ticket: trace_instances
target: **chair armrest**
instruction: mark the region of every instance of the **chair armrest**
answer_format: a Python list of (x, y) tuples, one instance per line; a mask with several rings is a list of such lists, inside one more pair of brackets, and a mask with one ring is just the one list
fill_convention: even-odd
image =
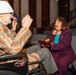
[(0, 58), (0, 63), (2, 59), (2, 61), (7, 60), (11, 60), (22, 57), (27, 57), (27, 54), (25, 53), (20, 53), (22, 54), (10, 55), (1, 55)]

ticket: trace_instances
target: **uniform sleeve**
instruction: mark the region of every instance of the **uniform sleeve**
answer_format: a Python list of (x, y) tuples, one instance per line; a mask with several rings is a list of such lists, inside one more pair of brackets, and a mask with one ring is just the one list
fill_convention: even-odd
[(6, 32), (5, 34), (4, 32), (0, 33), (0, 39), (1, 37), (0, 42), (0, 48), (3, 48), (5, 52), (7, 52), (9, 54), (18, 54), (26, 43), (28, 39), (31, 35), (32, 34), (30, 30), (26, 28), (22, 27), (21, 29), (14, 38), (13, 40), (11, 35), (6, 35), (9, 33)]
[(31, 35), (31, 31), (29, 29), (23, 28), (19, 31), (19, 32), (14, 39), (11, 44), (12, 48), (11, 46), (11, 53), (12, 53), (16, 54), (20, 52), (23, 47), (24, 46)]
[(11, 31), (11, 36), (13, 40), (16, 36), (16, 32), (15, 31)]

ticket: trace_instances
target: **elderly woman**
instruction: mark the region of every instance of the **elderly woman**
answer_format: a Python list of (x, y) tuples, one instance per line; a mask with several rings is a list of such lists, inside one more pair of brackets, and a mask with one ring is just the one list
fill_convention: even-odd
[(57, 33), (54, 40), (54, 43), (51, 43), (52, 48), (51, 46), (51, 48), (52, 54), (54, 58), (59, 70), (55, 75), (66, 75), (67, 70), (69, 65), (70, 64), (74, 61), (75, 57), (75, 54), (71, 45), (72, 37), (71, 32), (67, 23), (65, 19), (61, 17), (58, 17), (55, 22), (54, 30), (55, 28), (57, 32)]

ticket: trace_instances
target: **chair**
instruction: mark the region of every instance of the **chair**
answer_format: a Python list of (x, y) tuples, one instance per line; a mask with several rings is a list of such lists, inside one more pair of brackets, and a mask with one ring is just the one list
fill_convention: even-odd
[(40, 75), (46, 75), (46, 72), (43, 66), (42, 62), (38, 61), (30, 63), (27, 64), (29, 65), (38, 63), (36, 64), (39, 64), (38, 68), (32, 70), (28, 72), (28, 75), (33, 75), (31, 74)]
[[(38, 75), (45, 75), (45, 71), (41, 62), (39, 61), (29, 63), (28, 60), (27, 54), (25, 53), (20, 53), (22, 54), (12, 55), (4, 55), (0, 56), (0, 74), (2, 75), (33, 75), (31, 74)], [(30, 64), (39, 64), (38, 68), (35, 69), (30, 71), (28, 69), (28, 65), (32, 65)], [(19, 64), (23, 63), (23, 65), (22, 66)], [(10, 61), (10, 62), (9, 63), (9, 61)], [(8, 73), (9, 73), (10, 74), (8, 74)]]
[(72, 64), (73, 71), (73, 75), (76, 75), (76, 59)]
[(68, 70), (69, 71), (70, 71), (72, 75), (76, 75), (76, 59), (74, 62), (69, 65)]
[(0, 70), (0, 75), (19, 75), (19, 74), (11, 71), (5, 70)]
[(76, 36), (73, 35), (72, 38), (72, 46), (75, 53), (75, 61), (71, 64), (72, 74), (75, 75), (76, 75)]

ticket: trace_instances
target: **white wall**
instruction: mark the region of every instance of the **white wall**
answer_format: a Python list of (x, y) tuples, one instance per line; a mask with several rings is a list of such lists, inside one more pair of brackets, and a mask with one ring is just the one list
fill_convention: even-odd
[(58, 16), (58, 0), (50, 0), (50, 24), (54, 22), (54, 21)]
[(28, 5), (28, 0), (21, 0), (21, 20), (27, 13), (28, 15), (29, 10), (27, 9), (29, 8)]
[[(54, 22), (54, 21), (58, 16), (58, 1), (54, 0), (50, 0), (50, 24)], [(37, 19), (36, 23), (37, 22), (36, 24), (38, 25), (35, 27), (40, 28), (41, 28), (41, 0), (36, 0), (36, 2), (37, 6), (36, 4), (37, 9), (36, 7), (37, 14), (36, 12)], [(23, 18), (23, 16), (27, 14), (29, 12), (28, 1), (29, 0), (21, 0), (21, 18)]]
[[(29, 10), (27, 9), (29, 9), (28, 4), (28, 0), (20, 0), (20, 6), (21, 4), (20, 10), (21, 8), (20, 12), (21, 10), (20, 14), (21, 12), (20, 16), (21, 14), (21, 20), (27, 13), (28, 15)], [(14, 9), (17, 15), (19, 16), (19, 0), (15, 0), (14, 3)]]
[(19, 15), (19, 0), (15, 0), (14, 3), (14, 9), (18, 17)]

